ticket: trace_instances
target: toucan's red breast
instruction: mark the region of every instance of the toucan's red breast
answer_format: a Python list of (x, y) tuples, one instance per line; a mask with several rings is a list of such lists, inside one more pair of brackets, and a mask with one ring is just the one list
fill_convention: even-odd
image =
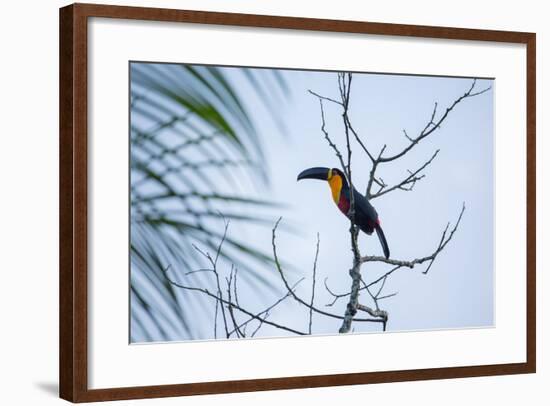
[(341, 193), (340, 196), (339, 200), (337, 204), (338, 207), (341, 211), (343, 213), (347, 216), (350, 209), (350, 203), (348, 199), (347, 200), (343, 193)]

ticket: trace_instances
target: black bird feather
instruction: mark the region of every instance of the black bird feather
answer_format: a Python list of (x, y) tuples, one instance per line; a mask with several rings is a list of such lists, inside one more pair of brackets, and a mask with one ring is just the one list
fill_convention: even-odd
[[(390, 251), (386, 238), (380, 223), (378, 214), (376, 210), (365, 196), (360, 193), (357, 189), (353, 188), (354, 192), (353, 196), (355, 209), (355, 219), (354, 223), (358, 226), (360, 230), (369, 235), (371, 235), (375, 230), (381, 244), (385, 257), (389, 259)], [(344, 180), (342, 191), (348, 200), (350, 200), (349, 187)]]

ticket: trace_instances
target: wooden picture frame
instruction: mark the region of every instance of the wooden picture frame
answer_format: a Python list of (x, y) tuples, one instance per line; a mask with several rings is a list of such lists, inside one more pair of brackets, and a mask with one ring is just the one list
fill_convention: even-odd
[[(253, 391), (361, 384), (513, 374), (534, 373), (536, 369), (536, 115), (536, 35), (532, 33), (346, 21), (162, 9), (83, 4), (74, 4), (60, 9), (60, 193), (59, 197), (60, 231), (60, 359), (60, 397), (73, 402), (84, 402)], [(522, 363), (435, 368), (424, 369), (256, 379), (100, 389), (89, 389), (88, 381), (88, 189), (88, 19), (92, 17), (218, 25), (242, 27), (272, 28), (409, 37), (526, 44), (527, 97), (525, 101), (527, 121), (526, 214), (527, 233), (526, 292), (526, 362)]]

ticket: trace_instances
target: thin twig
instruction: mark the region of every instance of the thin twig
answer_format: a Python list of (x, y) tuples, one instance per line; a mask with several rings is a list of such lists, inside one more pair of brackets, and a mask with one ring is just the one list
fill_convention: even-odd
[(322, 100), (325, 100), (336, 104), (341, 106), (342, 104), (341, 102), (331, 98), (324, 96), (321, 95), (313, 91), (308, 89), (308, 92), (313, 95)]
[(448, 116), (451, 111), (461, 102), (465, 99), (483, 94), (491, 89), (491, 86), (477, 92), (473, 92), (476, 84), (476, 79), (474, 79), (469, 89), (462, 95), (456, 99), (450, 106), (446, 108), (445, 112), (441, 115), (439, 119), (435, 120), (435, 116), (437, 111), (437, 103), (435, 103), (431, 118), (427, 125), (424, 128), (417, 137), (411, 140), (409, 145), (399, 152), (394, 155), (387, 157), (380, 157), (379, 162), (383, 163), (392, 161), (402, 157), (424, 139), (441, 127), (442, 124)]
[[(256, 320), (263, 315), (265, 315), (264, 318), (267, 318), (267, 313), (268, 313), (287, 298), (291, 296), (290, 292), (287, 292), (286, 294), (271, 305), (265, 309), (255, 314), (255, 316), (250, 318), (242, 323), (237, 327), (241, 328), (246, 327), (251, 321)], [(290, 286), (293, 292), (297, 286), (305, 279), (302, 278), (296, 282), (293, 286)], [(259, 324), (263, 324), (263, 320), (261, 320)], [(233, 331), (229, 332), (233, 334)]]
[[(231, 305), (228, 305), (228, 311), (232, 321), (234, 329), (238, 337), (243, 338), (247, 336), (239, 329), (238, 324)], [(228, 301), (231, 303), (232, 301), (232, 292), (231, 287), (232, 289), (233, 275), (234, 265), (231, 266), (230, 277), (226, 278), (227, 286)], [(229, 337), (232, 333), (228, 333)]]
[(312, 289), (309, 313), (309, 333), (311, 336), (312, 330), (313, 312), (313, 308), (315, 295), (316, 273), (317, 263), (319, 251), (320, 240), (319, 233), (317, 233), (317, 240), (315, 257), (313, 265), (312, 280)]
[[(398, 189), (402, 190), (411, 191), (417, 182), (425, 177), (425, 175), (418, 175), (429, 165), (430, 165), (439, 153), (440, 151), (438, 148), (428, 161), (426, 161), (423, 165), (413, 172), (414, 171), (409, 171), (409, 176), (408, 176), (400, 182), (386, 189), (380, 191), (376, 193), (368, 195), (368, 198), (371, 200), (384, 195)], [(373, 169), (377, 167), (373, 165)], [(386, 187), (387, 185), (383, 186)]]

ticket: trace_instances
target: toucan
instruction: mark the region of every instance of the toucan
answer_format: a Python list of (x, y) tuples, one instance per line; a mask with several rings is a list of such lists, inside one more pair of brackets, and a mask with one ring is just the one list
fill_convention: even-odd
[[(327, 181), (330, 187), (333, 200), (343, 214), (350, 218), (351, 201), (350, 188), (343, 172), (337, 168), (313, 167), (303, 171), (297, 176), (297, 181), (304, 179), (317, 179)], [(390, 251), (385, 236), (380, 224), (378, 214), (374, 207), (370, 204), (369, 200), (353, 187), (353, 196), (355, 212), (354, 218), (354, 223), (364, 232), (370, 236), (375, 230), (380, 241), (385, 257), (389, 259)]]

